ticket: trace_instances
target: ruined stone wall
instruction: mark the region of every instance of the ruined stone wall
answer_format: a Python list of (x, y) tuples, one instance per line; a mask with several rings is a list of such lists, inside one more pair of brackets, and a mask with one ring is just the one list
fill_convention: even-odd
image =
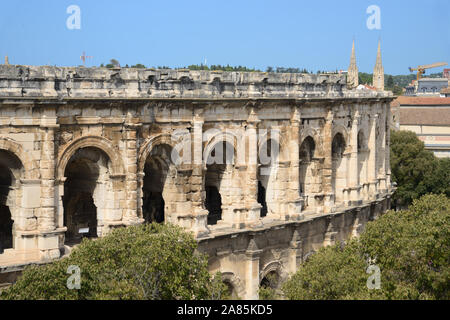
[(309, 252), (360, 233), (366, 222), (387, 209), (391, 192), (389, 158), (389, 105), (393, 95), (386, 92), (346, 90), (345, 77), (340, 75), (318, 75), (135, 69), (100, 69), (14, 66), (0, 66), (0, 177), (11, 177), (2, 188), (7, 194), (6, 208), (10, 211), (12, 246), (0, 254), (0, 267), (19, 265), (58, 258), (82, 236), (76, 230), (88, 229), (87, 237), (103, 236), (113, 228), (152, 221), (173, 223), (184, 227), (197, 237), (201, 250), (210, 254), (210, 271), (221, 271), (238, 295), (247, 298), (256, 298), (258, 286), (268, 273), (276, 273), (281, 279), (295, 270)]

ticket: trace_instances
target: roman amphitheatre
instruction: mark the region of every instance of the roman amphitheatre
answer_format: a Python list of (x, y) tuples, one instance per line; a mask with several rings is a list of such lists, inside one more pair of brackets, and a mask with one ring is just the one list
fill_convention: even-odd
[(100, 68), (0, 65), (0, 282), (8, 283), (25, 265), (47, 262), (67, 254), (84, 237), (102, 237), (115, 228), (149, 222), (174, 223), (193, 233), (199, 244), (199, 250), (209, 254), (209, 271), (221, 273), (235, 295), (247, 299), (258, 298), (258, 287), (271, 275), (281, 282), (320, 247), (359, 235), (366, 223), (388, 210), (393, 189), (390, 178), (389, 155), (389, 129), (391, 93), (380, 87), (375, 90), (357, 90), (351, 82), (351, 74), (304, 74), (116, 68)]

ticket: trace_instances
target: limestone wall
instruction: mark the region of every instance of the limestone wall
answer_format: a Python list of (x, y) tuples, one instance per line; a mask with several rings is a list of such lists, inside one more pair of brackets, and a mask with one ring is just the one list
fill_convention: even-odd
[[(193, 232), (200, 242), (200, 248), (211, 255), (211, 270), (224, 272), (243, 297), (254, 297), (259, 282), (269, 272), (278, 272), (280, 277), (294, 270), (307, 253), (337, 240), (358, 235), (368, 218), (383, 212), (387, 208), (392, 191), (389, 164), (389, 127), (391, 94), (386, 92), (346, 90), (345, 77), (338, 75), (318, 75), (158, 70), (0, 66), (0, 214), (7, 227), (1, 228), (0, 266), (19, 265), (58, 258), (83, 235), (93, 237), (106, 235), (112, 228), (151, 221), (176, 223)], [(298, 249), (298, 241), (302, 241), (302, 254)]]

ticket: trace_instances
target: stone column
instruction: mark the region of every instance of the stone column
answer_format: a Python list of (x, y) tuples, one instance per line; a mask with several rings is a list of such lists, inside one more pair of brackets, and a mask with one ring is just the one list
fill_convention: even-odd
[(247, 125), (246, 135), (248, 146), (248, 162), (246, 166), (246, 177), (245, 200), (245, 205), (247, 209), (246, 224), (248, 226), (252, 226), (260, 224), (259, 221), (261, 217), (261, 210), (262, 206), (257, 202), (258, 192), (258, 140), (257, 125), (259, 121), (254, 116)]
[(40, 131), (41, 139), (41, 152), (40, 171), (41, 175), (40, 194), (40, 205), (38, 221), (38, 229), (40, 232), (38, 238), (38, 245), (41, 259), (46, 260), (60, 258), (60, 252), (59, 248), (64, 245), (58, 241), (60, 240), (59, 233), (63, 233), (64, 229), (57, 230), (57, 221), (56, 208), (57, 204), (55, 200), (55, 175), (56, 171), (55, 148), (55, 129), (59, 127), (56, 123), (56, 117), (47, 118), (45, 115), (42, 120)]
[(42, 139), (40, 168), (41, 172), (41, 204), (40, 213), (38, 221), (39, 230), (47, 231), (54, 230), (56, 226), (55, 205), (55, 147), (54, 143), (55, 135), (54, 128), (50, 127), (40, 129)]
[(246, 254), (245, 287), (245, 295), (243, 298), (246, 300), (257, 300), (259, 296), (259, 287), (260, 277), (259, 272), (260, 256), (263, 251), (258, 248), (254, 239), (251, 239), (249, 243), (248, 247), (245, 253)]
[(360, 116), (358, 112), (356, 112), (353, 119), (352, 124), (350, 139), (350, 148), (351, 150), (348, 169), (349, 170), (348, 179), (349, 177), (348, 185), (350, 192), (350, 205), (356, 205), (360, 203), (360, 187), (359, 182), (358, 159), (358, 129)]
[(380, 142), (380, 151), (379, 164), (378, 173), (379, 189), (382, 193), (386, 193), (386, 114), (385, 105), (382, 105), (382, 112), (380, 120), (379, 136)]
[(391, 177), (390, 156), (390, 126), (391, 112), (390, 105), (389, 103), (385, 103), (386, 107), (386, 140), (385, 144), (386, 148), (385, 153), (385, 161), (386, 183), (386, 189), (389, 191), (391, 188)]
[(368, 165), (368, 172), (367, 177), (368, 175), (369, 191), (369, 199), (372, 200), (376, 199), (378, 180), (377, 182), (376, 161), (377, 148), (376, 137), (376, 128), (378, 121), (378, 113), (370, 116), (370, 129), (368, 143), (369, 154)]
[(324, 195), (324, 202), (323, 213), (329, 213), (334, 211), (334, 192), (332, 189), (332, 145), (333, 135), (332, 137), (333, 129), (333, 118), (334, 118), (332, 110), (329, 110), (327, 116), (325, 124), (323, 130), (323, 154), (324, 158), (322, 172), (322, 183)]
[(301, 123), (300, 124), (301, 118), (300, 111), (295, 107), (290, 123), (289, 149), (290, 165), (289, 171), (288, 194), (288, 210), (289, 220), (301, 220), (302, 216), (301, 212), (303, 205), (303, 200), (300, 196), (299, 166), (299, 151)]
[(294, 230), (293, 236), (291, 241), (289, 244), (289, 261), (288, 270), (289, 274), (294, 274), (297, 270), (298, 266), (301, 264), (303, 255), (302, 241), (298, 231)]
[(139, 119), (129, 117), (124, 125), (125, 129), (125, 151), (126, 165), (125, 190), (115, 190), (115, 196), (119, 199), (119, 203), (124, 203), (126, 207), (122, 208), (121, 207), (123, 215), (122, 219), (125, 224), (129, 225), (142, 223), (143, 219), (138, 217), (138, 213), (137, 206), (138, 202), (137, 195), (138, 181), (137, 168), (138, 158), (137, 141), (138, 129), (142, 125), (138, 123)]
[(207, 226), (207, 222), (208, 212), (205, 208), (204, 203), (205, 197), (203, 177), (204, 177), (203, 158), (203, 125), (204, 121), (198, 110), (192, 123), (193, 129), (193, 135), (192, 144), (193, 150), (192, 155), (193, 159), (192, 168), (192, 172), (190, 180), (191, 182), (191, 191), (192, 195), (191, 199), (192, 211), (192, 217), (193, 215), (191, 230), (196, 237), (201, 237), (206, 235), (210, 232)]

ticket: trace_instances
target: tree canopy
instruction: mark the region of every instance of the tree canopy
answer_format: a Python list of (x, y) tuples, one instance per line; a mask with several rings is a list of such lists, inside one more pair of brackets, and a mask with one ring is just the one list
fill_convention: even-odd
[[(298, 272), (283, 285), (283, 292), (286, 298), (295, 300), (300, 299), (450, 299), (450, 293), (450, 222), (450, 199), (443, 195), (434, 195), (430, 194), (414, 201), (411, 207), (406, 211), (395, 212), (391, 211), (374, 221), (369, 223), (359, 239), (352, 239), (345, 246), (341, 243), (321, 249), (299, 268)], [(380, 268), (380, 289), (369, 289), (367, 285), (369, 275), (366, 268), (372, 264)]]
[[(148, 224), (116, 229), (106, 236), (95, 240), (84, 240), (69, 256), (52, 263), (40, 266), (32, 266), (25, 269), (22, 275), (15, 284), (2, 293), (1, 299), (121, 299), (201, 299), (222, 298), (226, 297), (226, 286), (216, 277), (212, 279), (208, 272), (206, 256), (200, 254), (196, 251), (197, 243), (192, 235), (175, 226), (154, 224)], [(81, 272), (80, 289), (68, 289), (67, 282), (69, 277), (68, 270), (69, 266), (77, 266)]]
[(397, 184), (397, 190), (393, 197), (396, 206), (403, 207), (409, 204), (415, 199), (427, 193), (443, 193), (450, 197), (450, 159), (437, 159), (432, 152), (425, 149), (424, 143), (418, 139), (415, 133), (408, 131), (391, 131), (390, 160), (392, 178)]

